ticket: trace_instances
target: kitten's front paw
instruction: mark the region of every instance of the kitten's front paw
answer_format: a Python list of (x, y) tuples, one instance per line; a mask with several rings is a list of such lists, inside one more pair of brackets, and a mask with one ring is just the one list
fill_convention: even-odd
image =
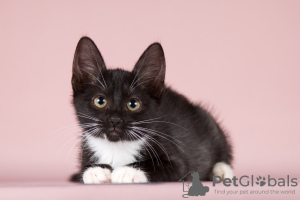
[(84, 171), (83, 176), (83, 182), (86, 184), (95, 184), (106, 183), (110, 183), (111, 181), (111, 172), (110, 170), (106, 168), (96, 167), (91, 167)]
[(213, 170), (212, 172), (213, 176), (218, 176), (222, 177), (222, 181), (223, 180), (226, 178), (231, 178), (229, 179), (233, 178), (233, 171), (230, 165), (227, 164), (223, 162), (219, 162), (214, 165)]
[(112, 180), (112, 183), (144, 183), (148, 182), (148, 178), (146, 176), (145, 172), (144, 172), (139, 169), (134, 168), (124, 166), (126, 167), (121, 167), (117, 168), (113, 171), (111, 176)]

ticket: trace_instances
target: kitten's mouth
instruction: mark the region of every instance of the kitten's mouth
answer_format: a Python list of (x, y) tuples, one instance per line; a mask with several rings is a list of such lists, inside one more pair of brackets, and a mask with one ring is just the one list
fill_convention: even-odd
[(107, 138), (108, 140), (114, 142), (116, 142), (120, 140), (120, 137), (122, 133), (121, 129), (117, 128), (110, 128), (108, 129)]
[(122, 130), (120, 128), (116, 127), (112, 128), (107, 129), (111, 132), (123, 133), (122, 132)]

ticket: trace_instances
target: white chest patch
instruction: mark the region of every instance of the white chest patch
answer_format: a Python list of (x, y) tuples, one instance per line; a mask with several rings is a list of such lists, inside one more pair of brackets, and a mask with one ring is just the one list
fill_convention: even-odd
[(144, 142), (140, 140), (138, 141), (127, 141), (111, 142), (106, 139), (91, 137), (90, 136), (87, 140), (87, 144), (90, 150), (94, 152), (94, 158), (98, 159), (97, 164), (106, 164), (110, 165), (113, 169), (117, 167), (122, 167), (128, 164), (132, 163), (136, 161), (136, 157), (140, 157), (140, 151), (142, 147)]

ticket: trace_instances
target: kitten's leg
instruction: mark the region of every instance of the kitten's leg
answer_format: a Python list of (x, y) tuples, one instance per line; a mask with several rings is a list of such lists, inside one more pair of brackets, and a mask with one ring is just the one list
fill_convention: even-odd
[(95, 184), (106, 183), (110, 183), (111, 181), (111, 170), (107, 168), (105, 168), (98, 166), (94, 166), (96, 167), (90, 167), (86, 169), (83, 173), (83, 175), (82, 179), (85, 184)]
[(113, 170), (112, 174), (111, 175), (111, 179), (112, 183), (145, 183), (149, 181), (145, 172), (139, 169), (127, 166), (123, 166), (125, 167), (119, 167)]
[(212, 175), (213, 176), (218, 176), (222, 177), (223, 181), (226, 178), (231, 178), (229, 179), (233, 178), (233, 171), (230, 165), (229, 165), (224, 162), (219, 162), (215, 164), (213, 168)]
[(81, 182), (81, 180), (82, 178), (80, 173), (76, 173), (78, 174), (73, 174), (70, 178), (69, 180), (72, 182)]

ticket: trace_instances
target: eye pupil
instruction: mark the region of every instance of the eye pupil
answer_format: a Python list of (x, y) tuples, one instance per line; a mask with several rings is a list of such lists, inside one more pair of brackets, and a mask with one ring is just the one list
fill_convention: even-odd
[(97, 103), (100, 105), (101, 105), (105, 104), (106, 100), (102, 97), (100, 97), (97, 99)]
[(132, 108), (136, 108), (138, 105), (137, 101), (133, 100), (132, 99), (129, 103), (129, 106)]

